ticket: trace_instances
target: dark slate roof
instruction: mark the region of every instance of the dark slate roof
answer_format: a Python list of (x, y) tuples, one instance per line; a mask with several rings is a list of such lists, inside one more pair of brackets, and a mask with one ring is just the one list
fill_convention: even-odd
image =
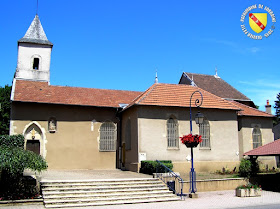
[(251, 101), (249, 98), (240, 92), (232, 86), (226, 82), (218, 76), (214, 75), (209, 75), (192, 73), (188, 73), (184, 72), (179, 82), (179, 84), (184, 84), (191, 85), (191, 82), (193, 78), (194, 85), (220, 97), (226, 99), (236, 100), (247, 101)]
[(279, 139), (275, 141), (259, 147), (252, 150), (244, 153), (244, 155), (253, 156), (273, 156), (280, 155), (280, 139)]
[(23, 38), (22, 38), (17, 42), (22, 43), (32, 43), (48, 45), (53, 46), (53, 44), (48, 40), (46, 35), (44, 31), (40, 21), (38, 15), (36, 15), (32, 22)]

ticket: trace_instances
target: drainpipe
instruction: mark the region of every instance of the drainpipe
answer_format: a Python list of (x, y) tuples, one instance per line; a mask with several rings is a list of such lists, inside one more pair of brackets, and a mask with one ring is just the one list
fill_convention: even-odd
[(117, 147), (116, 155), (117, 159), (116, 166), (119, 170), (120, 169), (122, 168), (122, 148), (121, 150), (122, 144), (122, 113), (121, 115), (122, 108), (117, 108), (116, 117), (118, 122), (117, 123), (117, 142), (118, 140)]

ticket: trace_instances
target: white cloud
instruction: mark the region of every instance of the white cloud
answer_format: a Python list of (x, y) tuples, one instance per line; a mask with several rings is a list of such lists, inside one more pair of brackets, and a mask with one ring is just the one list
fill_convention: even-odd
[(250, 47), (252, 48), (247, 48), (247, 52), (248, 51), (252, 53), (256, 53), (260, 51), (260, 48), (256, 47)]

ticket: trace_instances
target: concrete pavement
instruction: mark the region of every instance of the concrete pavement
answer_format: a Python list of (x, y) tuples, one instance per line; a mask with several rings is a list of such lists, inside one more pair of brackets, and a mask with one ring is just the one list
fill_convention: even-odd
[[(222, 209), (245, 208), (255, 209), (268, 208), (280, 208), (280, 193), (271, 192), (267, 191), (262, 191), (262, 196), (258, 197), (251, 197), (241, 198), (235, 196), (235, 192), (230, 190), (231, 191), (200, 192), (202, 193), (198, 193), (200, 197), (196, 199), (186, 198), (184, 201), (170, 202), (150, 203), (142, 204), (114, 205), (110, 206), (105, 206), (87, 207), (85, 208), (92, 209), (131, 209), (129, 208), (138, 209), (188, 209), (186, 208), (195, 209)], [(1, 209), (44, 209), (44, 206), (42, 204), (36, 205), (4, 205), (0, 206)], [(81, 209), (79, 206), (77, 209)]]

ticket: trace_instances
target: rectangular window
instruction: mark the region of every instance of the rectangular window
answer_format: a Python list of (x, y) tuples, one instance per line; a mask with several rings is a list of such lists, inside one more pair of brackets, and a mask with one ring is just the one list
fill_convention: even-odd
[(209, 149), (211, 148), (210, 143), (210, 126), (208, 121), (206, 120), (205, 120), (202, 125), (201, 123), (199, 126), (199, 133), (202, 137), (202, 142), (200, 143), (200, 147), (203, 148), (209, 148)]
[(177, 121), (173, 120), (175, 119), (170, 118), (167, 122), (167, 138), (168, 148), (178, 148), (178, 142), (179, 138), (178, 133), (178, 125)]

